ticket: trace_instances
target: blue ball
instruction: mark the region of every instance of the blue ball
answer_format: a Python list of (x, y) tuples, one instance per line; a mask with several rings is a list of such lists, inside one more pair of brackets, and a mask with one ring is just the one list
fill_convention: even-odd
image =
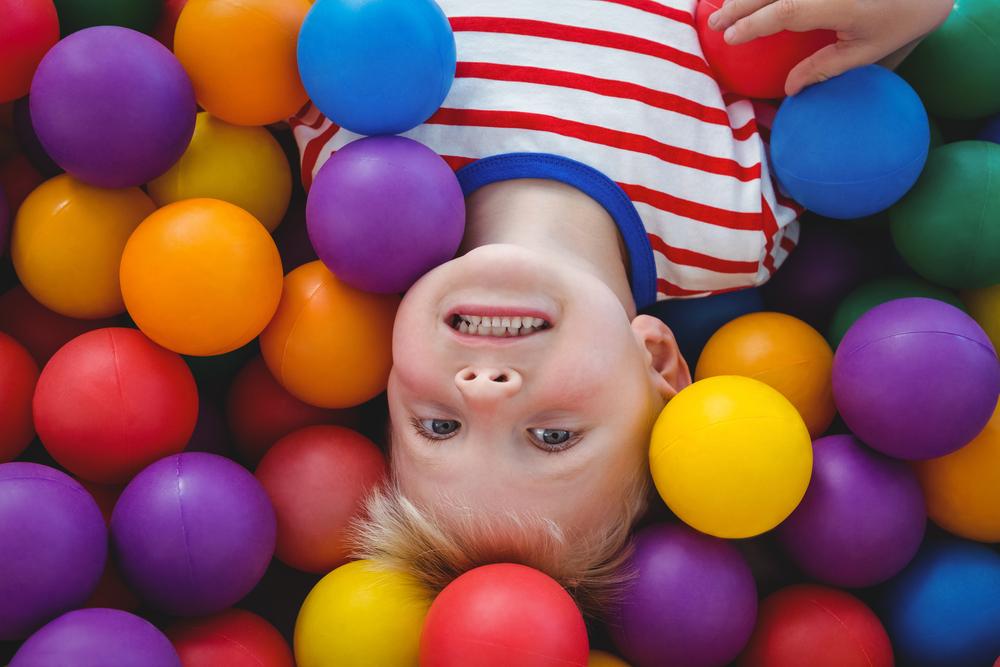
[(983, 141), (988, 141), (1000, 144), (1000, 113), (989, 121), (987, 123), (980, 132), (977, 138)]
[(896, 578), (889, 583), (883, 601), (885, 608), (883, 619), (901, 664), (917, 667), (985, 667), (991, 665), (1000, 653), (1000, 554), (983, 545), (951, 539), (926, 544), (915, 560)]
[(742, 290), (699, 299), (669, 300), (661, 301), (645, 309), (644, 313), (659, 318), (670, 327), (678, 343), (681, 353), (693, 371), (704, 347), (713, 334), (729, 322), (741, 316), (763, 310), (764, 306), (762, 296), (756, 288)]
[(930, 132), (928, 117), (921, 101), (913, 89), (901, 78), (887, 69), (874, 65), (860, 68), (806, 89), (798, 95), (786, 99), (779, 110), (772, 129), (771, 155), (773, 167), (780, 183), (796, 201), (820, 215), (838, 219), (853, 219), (869, 216), (889, 208), (909, 191), (923, 170), (929, 152)]
[(456, 64), (456, 50), (454, 36), (446, 16), (433, 0), (317, 0), (308, 14), (300, 31), (297, 52), (299, 71), (307, 92), (320, 111), (337, 124), (357, 134), (378, 135), (403, 133), (421, 124), (437, 111), (447, 95), (454, 79)]

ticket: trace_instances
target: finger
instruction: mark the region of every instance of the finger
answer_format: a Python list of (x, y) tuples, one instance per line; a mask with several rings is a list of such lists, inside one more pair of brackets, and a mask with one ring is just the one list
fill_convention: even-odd
[(736, 21), (745, 17), (775, 1), (773, 0), (727, 0), (722, 7), (709, 16), (708, 23), (709, 27), (714, 30), (723, 30), (733, 25)]
[(873, 56), (871, 46), (858, 42), (847, 42), (841, 41), (823, 48), (801, 62), (789, 73), (785, 86), (786, 94), (790, 96), (798, 94), (807, 86), (825, 81), (858, 67), (871, 63), (878, 56)]
[(826, 0), (775, 0), (752, 14), (737, 21), (725, 31), (724, 37), (726, 42), (732, 45), (737, 45), (786, 30), (801, 32), (822, 28), (836, 30), (843, 28), (841, 23), (846, 20), (845, 12), (837, 9), (837, 3)]

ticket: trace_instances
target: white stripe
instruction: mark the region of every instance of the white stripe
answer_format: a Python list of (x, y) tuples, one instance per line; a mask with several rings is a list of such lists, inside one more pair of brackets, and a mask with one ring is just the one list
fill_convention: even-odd
[(636, 209), (643, 221), (647, 231), (660, 237), (667, 245), (677, 248), (696, 252), (723, 260), (742, 262), (753, 262), (760, 261), (764, 249), (762, 230), (734, 230), (687, 218), (663, 211), (642, 203), (635, 203)]
[(735, 274), (721, 273), (697, 267), (684, 266), (671, 262), (662, 254), (654, 252), (654, 257), (657, 268), (657, 276), (685, 290), (712, 292), (757, 284), (758, 276), (754, 274)]

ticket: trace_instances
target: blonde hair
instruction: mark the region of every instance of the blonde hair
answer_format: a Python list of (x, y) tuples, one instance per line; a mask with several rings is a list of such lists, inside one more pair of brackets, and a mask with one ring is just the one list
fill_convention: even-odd
[(633, 576), (626, 565), (630, 552), (629, 537), (632, 527), (645, 510), (650, 487), (648, 471), (642, 469), (628, 482), (614, 522), (585, 536), (569, 536), (555, 522), (541, 517), (506, 511), (485, 514), (444, 498), (436, 509), (419, 507), (403, 495), (396, 485), (389, 483), (378, 489), (367, 499), (363, 518), (355, 521), (352, 529), (355, 557), (375, 560), (385, 567), (410, 573), (435, 594), (462, 573), (483, 565), (502, 562), (519, 563), (540, 570), (560, 583), (572, 596), (583, 613), (592, 618), (602, 618), (618, 600), (623, 587)]

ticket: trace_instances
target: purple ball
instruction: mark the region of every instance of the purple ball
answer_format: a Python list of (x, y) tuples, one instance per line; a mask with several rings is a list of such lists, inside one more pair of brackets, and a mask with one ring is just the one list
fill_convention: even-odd
[(77, 481), (56, 469), (33, 463), (15, 462), (0, 465), (0, 640), (21, 639), (60, 614), (83, 604), (97, 587), (106, 563), (108, 538), (104, 519), (95, 500)]
[(92, 608), (73, 611), (57, 618), (39, 630), (24, 643), (13, 657), (9, 667), (53, 667), (57, 666), (92, 667), (181, 667), (181, 661), (169, 639), (151, 623), (133, 614), (115, 609)]
[(867, 312), (848, 330), (836, 352), (832, 375), (835, 401), (843, 420), (854, 434), (866, 444), (892, 457), (909, 460), (920, 460), (943, 456), (964, 446), (983, 430), (993, 413), (1000, 395), (1000, 364), (991, 342), (980, 326), (968, 315), (955, 307), (935, 299), (909, 298), (885, 303)]
[(815, 440), (813, 476), (804, 498), (792, 515), (776, 529), (778, 540), (793, 562), (808, 576), (821, 582), (842, 587), (866, 587), (881, 583), (896, 575), (913, 559), (922, 542), (926, 524), (926, 512), (922, 492), (914, 473), (908, 465), (873, 452), (849, 435), (837, 435)]
[(63, 39), (46, 54), (36, 70), (30, 91), (30, 110), (33, 126), (44, 149), (58, 165), (80, 180), (99, 187), (120, 188), (141, 185), (165, 173), (184, 153), (193, 135), (197, 108), (192, 84), (176, 57), (155, 39), (130, 29), (113, 26), (99, 26), (79, 31)]
[(319, 171), (309, 193), (306, 214), (309, 236), (319, 257), (340, 280), (362, 291), (381, 293), (397, 293), (405, 291), (425, 273), (454, 257), (463, 238), (465, 223), (465, 204), (461, 187), (453, 171), (441, 157), (420, 143), (399, 136), (378, 136), (354, 141), (335, 153)]
[(216, 613), (236, 603), (251, 591), (266, 571), (275, 549), (276, 529), (275, 513), (262, 486), (247, 470), (230, 460), (213, 454), (190, 452), (164, 458), (143, 470), (127, 485), (114, 509), (111, 522), (112, 542), (124, 577), (136, 593), (158, 610), (177, 616), (198, 616)]
[(630, 563), (637, 573), (615, 615), (612, 630), (616, 645), (634, 667), (720, 667), (731, 662), (747, 644), (755, 624), (757, 611), (757, 591), (749, 566), (734, 546), (723, 540), (705, 535), (679, 524), (664, 524), (645, 528), (636, 535)]

